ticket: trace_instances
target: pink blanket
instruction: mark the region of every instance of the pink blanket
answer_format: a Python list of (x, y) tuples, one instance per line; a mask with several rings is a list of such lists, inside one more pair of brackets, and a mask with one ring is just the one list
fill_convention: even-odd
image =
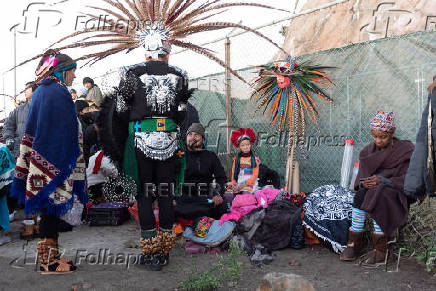
[(255, 194), (245, 194), (237, 195), (232, 202), (231, 213), (223, 215), (220, 220), (220, 226), (224, 221), (231, 220), (238, 220), (245, 216), (253, 210), (261, 207), (266, 208), (276, 197), (281, 190), (268, 188), (256, 192)]

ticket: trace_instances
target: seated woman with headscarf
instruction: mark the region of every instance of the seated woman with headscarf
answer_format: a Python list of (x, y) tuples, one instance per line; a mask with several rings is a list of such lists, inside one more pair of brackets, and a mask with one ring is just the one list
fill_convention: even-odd
[(360, 163), (355, 185), (356, 194), (354, 198), (352, 218), (352, 225), (350, 229), (347, 247), (339, 258), (344, 261), (354, 261), (360, 256), (362, 249), (362, 239), (366, 214), (367, 212), (374, 221), (373, 250), (368, 253), (363, 264), (370, 266), (378, 266), (387, 263), (388, 242), (396, 230), (406, 223), (409, 205), (408, 200), (403, 190), (404, 181), (414, 147), (412, 142), (398, 139), (394, 137), (395, 129), (394, 116), (393, 112), (377, 111), (370, 124), (373, 142), (362, 149), (359, 157)]

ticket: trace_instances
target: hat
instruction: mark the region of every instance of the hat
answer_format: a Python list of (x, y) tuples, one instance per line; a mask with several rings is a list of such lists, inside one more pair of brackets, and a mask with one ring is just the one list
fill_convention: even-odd
[(204, 139), (205, 135), (205, 129), (201, 123), (192, 123), (190, 127), (188, 128), (187, 135), (192, 132), (193, 132), (200, 134)]
[(393, 112), (389, 112), (381, 111), (377, 110), (379, 111), (376, 111), (373, 117), (370, 122), (370, 126), (371, 130), (373, 130), (381, 132), (390, 132), (394, 130), (396, 128), (394, 120), (394, 114)]
[(89, 105), (87, 101), (85, 100), (77, 100), (75, 103), (77, 113), (79, 114), (83, 109), (89, 107)]
[(232, 144), (236, 147), (238, 147), (241, 141), (245, 140), (249, 140), (251, 143), (255, 143), (255, 142), (257, 138), (255, 133), (252, 129), (248, 128), (239, 128), (239, 129), (232, 132), (231, 139)]

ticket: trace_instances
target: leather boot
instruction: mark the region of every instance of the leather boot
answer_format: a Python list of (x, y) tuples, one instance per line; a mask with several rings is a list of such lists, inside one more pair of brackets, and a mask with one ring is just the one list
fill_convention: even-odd
[(362, 250), (362, 245), (363, 231), (357, 232), (349, 230), (347, 248), (341, 253), (340, 258), (341, 261), (353, 261), (357, 259), (361, 254)]
[(388, 241), (387, 237), (383, 234), (379, 234), (373, 233), (373, 243), (374, 249), (367, 254), (367, 258), (362, 264), (363, 266), (370, 267), (377, 267), (382, 265), (386, 265), (386, 264), (388, 260), (387, 256), (388, 248)]
[(20, 233), (20, 238), (24, 240), (32, 240), (34, 237), (34, 224), (35, 224), (33, 220), (24, 220), (23, 223), (23, 232)]

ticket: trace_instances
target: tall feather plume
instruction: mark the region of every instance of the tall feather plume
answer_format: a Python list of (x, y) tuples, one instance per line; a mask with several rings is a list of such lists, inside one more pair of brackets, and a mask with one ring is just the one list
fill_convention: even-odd
[[(225, 3), (221, 0), (103, 0), (106, 6), (87, 6), (99, 12), (103, 12), (116, 19), (125, 21), (124, 25), (128, 25), (128, 32), (115, 29), (105, 31), (98, 28), (83, 30), (71, 33), (52, 44), (50, 48), (57, 50), (62, 50), (72, 48), (95, 48), (95, 52), (79, 57), (75, 60), (86, 61), (93, 63), (124, 50), (128, 52), (140, 45), (137, 34), (139, 30), (147, 29), (147, 25), (158, 22), (162, 24), (169, 34), (168, 42), (176, 46), (188, 49), (205, 56), (227, 69), (238, 78), (246, 82), (242, 77), (230, 68), (210, 51), (203, 47), (181, 40), (185, 37), (201, 32), (236, 27), (253, 33), (271, 43), (282, 51), (281, 47), (263, 34), (246, 26), (228, 22), (202, 22), (206, 20), (220, 14), (233, 7), (257, 7), (263, 9), (269, 9), (282, 10), (263, 4), (244, 2), (233, 2)], [(322, 84), (328, 81), (325, 76), (310, 72), (313, 83)], [(307, 90), (315, 93), (324, 98), (327, 96), (317, 85), (308, 86)], [(102, 21), (104, 25), (114, 27), (115, 21), (112, 19)], [(39, 55), (22, 62), (18, 66), (23, 65), (44, 55)], [(282, 119), (285, 114), (282, 103), (279, 108), (281, 112), (277, 119)], [(94, 14), (85, 14), (91, 17), (98, 19)], [(109, 49), (105, 45), (113, 45)], [(313, 67), (314, 72), (318, 68)]]
[(134, 15), (117, 0), (114, 1), (116, 2), (109, 0), (102, 0), (109, 4), (117, 8), (125, 14), (128, 18), (128, 19), (132, 20), (136, 19)]
[(123, 15), (120, 14), (109, 9), (96, 7), (94, 6), (86, 6), (93, 9), (94, 9), (103, 11), (113, 16), (118, 19), (123, 20), (128, 20), (128, 18)]
[(161, 12), (161, 2), (160, 0), (156, 0), (155, 2), (154, 13), (154, 17), (156, 21), (160, 21), (161, 19), (160, 14), (161, 16), (160, 10)]
[(278, 48), (278, 49), (287, 54), (281, 47), (268, 37), (261, 33), (247, 26), (239, 24), (227, 22), (213, 22), (209, 23), (205, 23), (197, 25), (182, 29), (172, 34), (175, 37), (183, 37), (197, 33), (207, 31), (216, 30), (233, 27), (240, 28), (247, 31), (251, 32), (263, 38)]
[(288, 12), (289, 11), (274, 8), (274, 7), (262, 4), (254, 3), (231, 3), (221, 4), (211, 7), (209, 7), (219, 1), (215, 1), (213, 2), (208, 4), (201, 8), (198, 8), (192, 11), (171, 24), (169, 24), (170, 27), (173, 26), (177, 25), (187, 19), (191, 19), (198, 15), (207, 13), (213, 10), (223, 9), (226, 8), (238, 6), (249, 6), (262, 8), (275, 10), (284, 11)]
[[(132, 10), (136, 17), (136, 19), (142, 19), (143, 17), (142, 13), (139, 11), (137, 5), (133, 2), (131, 1), (133, 0), (125, 0), (125, 1), (128, 5), (131, 10)], [(119, 2), (118, 0), (117, 2)]]
[(224, 10), (211, 14), (207, 15), (203, 17), (195, 19), (187, 20), (178, 24), (179, 25), (172, 27), (173, 31), (176, 31), (182, 29), (182, 28), (190, 26), (201, 21), (203, 21), (210, 18), (223, 13), (227, 12), (229, 10)]
[(176, 0), (176, 1), (171, 7), (168, 12), (165, 16), (165, 19), (167, 19), (173, 15), (180, 6), (185, 0)]
[(188, 8), (194, 3), (194, 0), (186, 0), (186, 2), (173, 14), (166, 20), (165, 24), (168, 25), (170, 24), (180, 15)]
[(147, 9), (147, 8), (146, 4), (144, 0), (134, 0), (135, 2), (136, 7), (137, 7), (139, 12), (141, 13), (142, 17), (141, 19), (150, 19)]
[(154, 0), (145, 0), (146, 3), (145, 4), (147, 12), (149, 18), (153, 23), (154, 19)]
[(165, 0), (165, 1), (162, 7), (161, 14), (161, 20), (166, 19), (166, 17), (168, 10), (171, 0)]
[[(286, 61), (280, 61), (262, 66), (251, 67), (259, 70), (259, 75), (252, 80), (251, 84), (254, 89), (251, 94), (251, 101), (257, 104), (255, 113), (262, 109), (271, 122), (271, 126), (278, 131), (282, 131), (289, 130), (290, 134), (295, 134), (297, 138), (305, 138), (307, 120), (310, 119), (317, 125), (318, 121), (318, 114), (317, 105), (314, 100), (313, 96), (317, 96), (322, 100), (331, 103), (332, 99), (320, 88), (316, 84), (330, 87), (335, 83), (322, 72), (324, 69), (331, 69), (334, 67), (320, 66), (313, 66), (305, 63), (292, 67), (289, 59)], [(281, 83), (281, 88), (277, 79), (278, 74), (289, 79), (288, 82)], [(304, 157), (304, 143), (300, 143), (300, 152)], [(289, 151), (294, 140), (290, 138), (289, 141)]]
[(188, 49), (192, 51), (203, 55), (214, 61), (220, 65), (227, 69), (235, 76), (243, 82), (248, 84), (246, 80), (241, 77), (237, 72), (232, 69), (224, 62), (215, 56), (208, 50), (199, 46), (189, 43), (184, 42), (179, 40), (171, 40), (169, 42), (180, 47)]

